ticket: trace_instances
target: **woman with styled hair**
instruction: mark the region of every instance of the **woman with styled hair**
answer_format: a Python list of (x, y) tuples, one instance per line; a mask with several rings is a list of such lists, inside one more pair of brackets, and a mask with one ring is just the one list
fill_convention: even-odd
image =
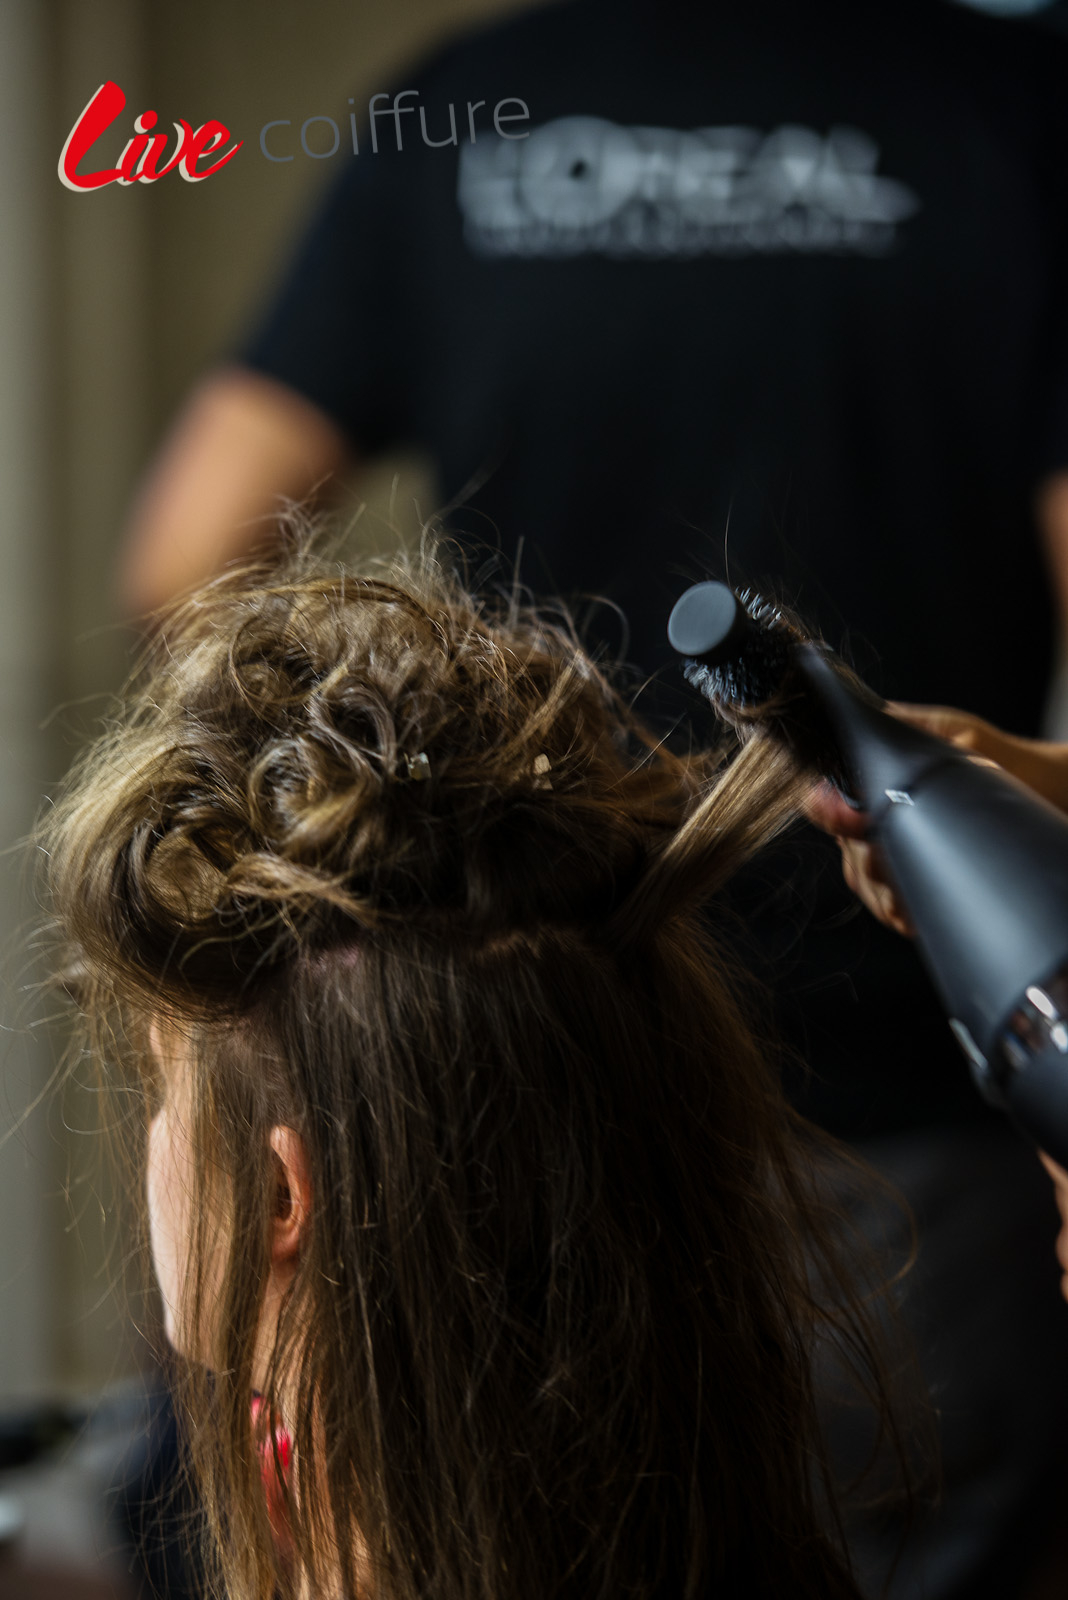
[(181, 1356), (181, 1404), (205, 1520), (211, 1581), (232, 1600), (267, 1600), (278, 1591), (317, 1600), (704, 1600), (856, 1600), (815, 1414), (814, 1367), (819, 1350), (845, 1351), (870, 1389), (881, 1393), (869, 1306), (839, 1253), (818, 1135), (786, 1106), (770, 1047), (758, 1037), (714, 897), (736, 868), (792, 816), (797, 781), (785, 758), (757, 740), (724, 767), (706, 753), (678, 758), (645, 732), (565, 626), (509, 604), (476, 604), (431, 559), (360, 574), (294, 549), (278, 564), (229, 572), (168, 616), (115, 722), (80, 763), (44, 828), (51, 899), (80, 1016), (110, 1082), (144, 1089), (148, 1231), (170, 1339)]

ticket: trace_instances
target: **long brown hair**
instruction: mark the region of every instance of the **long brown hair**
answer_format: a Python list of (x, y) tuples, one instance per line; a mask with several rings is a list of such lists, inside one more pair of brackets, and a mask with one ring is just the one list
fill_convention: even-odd
[[(184, 1395), (215, 1574), (232, 1600), (266, 1600), (279, 1588), (397, 1600), (694, 1600), (705, 1595), (856, 1600), (857, 1592), (836, 1536), (813, 1396), (813, 1345), (826, 1337), (851, 1350), (864, 1380), (877, 1388), (869, 1315), (838, 1254), (818, 1182), (819, 1140), (785, 1105), (770, 1048), (757, 1037), (714, 905), (717, 889), (792, 816), (796, 778), (784, 757), (757, 741), (721, 771), (710, 755), (675, 756), (642, 729), (566, 627), (508, 601), (475, 603), (431, 558), (364, 573), (324, 565), (296, 547), (278, 564), (233, 571), (181, 604), (158, 636), (115, 724), (85, 756), (44, 828), (52, 900), (90, 1034), (132, 1055), (135, 1075), (154, 1092), (147, 1024), (165, 1018), (188, 1040), (196, 1172), (186, 1314), (191, 1349), (210, 1341), (213, 1371), (188, 1362)], [(296, 1568), (287, 1570), (270, 1536), (249, 1402), (275, 1189), (267, 1134), (278, 1123), (296, 1128), (308, 1150), (315, 1198), (295, 1282), (283, 1309), (265, 1386), (266, 1415), (286, 1415), (294, 1457), (285, 1492)], [(218, 1216), (225, 1213), (225, 1267), (208, 1293)]]

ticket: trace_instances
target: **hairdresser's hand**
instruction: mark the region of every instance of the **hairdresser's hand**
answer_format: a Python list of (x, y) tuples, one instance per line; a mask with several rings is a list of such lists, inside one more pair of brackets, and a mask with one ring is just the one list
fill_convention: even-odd
[(1019, 737), (1005, 732), (972, 714), (950, 708), (891, 703), (888, 708), (901, 719), (945, 739), (979, 758), (994, 762), (1060, 809), (1068, 812), (1068, 745)]
[[(972, 753), (976, 760), (995, 762), (1062, 810), (1068, 811), (1068, 745), (1022, 738), (1004, 732), (977, 716), (951, 708), (889, 703), (888, 708), (897, 717)], [(842, 850), (844, 879), (852, 892), (887, 926), (909, 936), (913, 931), (886, 877), (877, 847), (866, 841), (867, 815), (849, 807), (835, 788), (823, 782), (812, 790), (804, 808), (811, 821), (836, 837)], [(1066, 1237), (1065, 1266), (1068, 1273), (1068, 1241)]]
[(1055, 1196), (1061, 1218), (1062, 1226), (1055, 1245), (1057, 1258), (1062, 1268), (1061, 1293), (1068, 1300), (1068, 1174), (1044, 1152), (1039, 1152), (1043, 1164), (1053, 1180)]
[[(843, 876), (847, 886), (882, 923), (902, 935), (911, 937), (914, 931), (887, 878), (879, 848), (867, 841), (868, 814), (850, 807), (833, 785), (824, 781), (813, 787), (803, 807), (810, 821), (836, 838), (842, 853)], [(991, 752), (1003, 754), (1005, 745), (1024, 745), (970, 714), (943, 707), (927, 707), (888, 702), (887, 709), (898, 717), (975, 753), (979, 759), (998, 759)]]
[(805, 813), (814, 824), (835, 837), (841, 850), (843, 876), (847, 886), (882, 923), (904, 936), (912, 936), (913, 930), (885, 874), (881, 854), (877, 846), (866, 840), (868, 821), (867, 813), (853, 810), (831, 784), (824, 782), (813, 787), (804, 805)]

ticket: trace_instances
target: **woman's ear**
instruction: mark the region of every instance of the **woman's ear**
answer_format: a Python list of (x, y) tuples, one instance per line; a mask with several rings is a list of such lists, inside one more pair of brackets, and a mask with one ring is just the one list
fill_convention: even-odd
[(312, 1192), (310, 1173), (304, 1142), (295, 1130), (286, 1126), (276, 1126), (270, 1131), (269, 1142), (273, 1157), (277, 1182), (276, 1204), (271, 1237), (271, 1265), (278, 1266), (295, 1262), (311, 1214)]

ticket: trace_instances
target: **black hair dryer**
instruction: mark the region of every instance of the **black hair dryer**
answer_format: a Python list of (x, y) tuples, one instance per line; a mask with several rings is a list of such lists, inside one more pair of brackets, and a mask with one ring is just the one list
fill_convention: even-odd
[[(855, 687), (824, 646), (801, 642), (788, 648), (801, 736), (790, 740), (859, 803), (870, 817), (869, 837), (880, 847), (890, 879), (915, 930), (916, 942), (981, 1092), (1062, 1166), (1068, 1168), (1068, 818), (1003, 771), (975, 760), (957, 748), (890, 715), (871, 692)], [(682, 613), (691, 589), (673, 613), (670, 640), (698, 669), (716, 653), (686, 647), (706, 640), (693, 630), (695, 601)], [(748, 665), (775, 658), (766, 648), (767, 632), (751, 623), (741, 628)], [(738, 638), (727, 647), (738, 657)], [(687, 674), (700, 687), (700, 671)]]

